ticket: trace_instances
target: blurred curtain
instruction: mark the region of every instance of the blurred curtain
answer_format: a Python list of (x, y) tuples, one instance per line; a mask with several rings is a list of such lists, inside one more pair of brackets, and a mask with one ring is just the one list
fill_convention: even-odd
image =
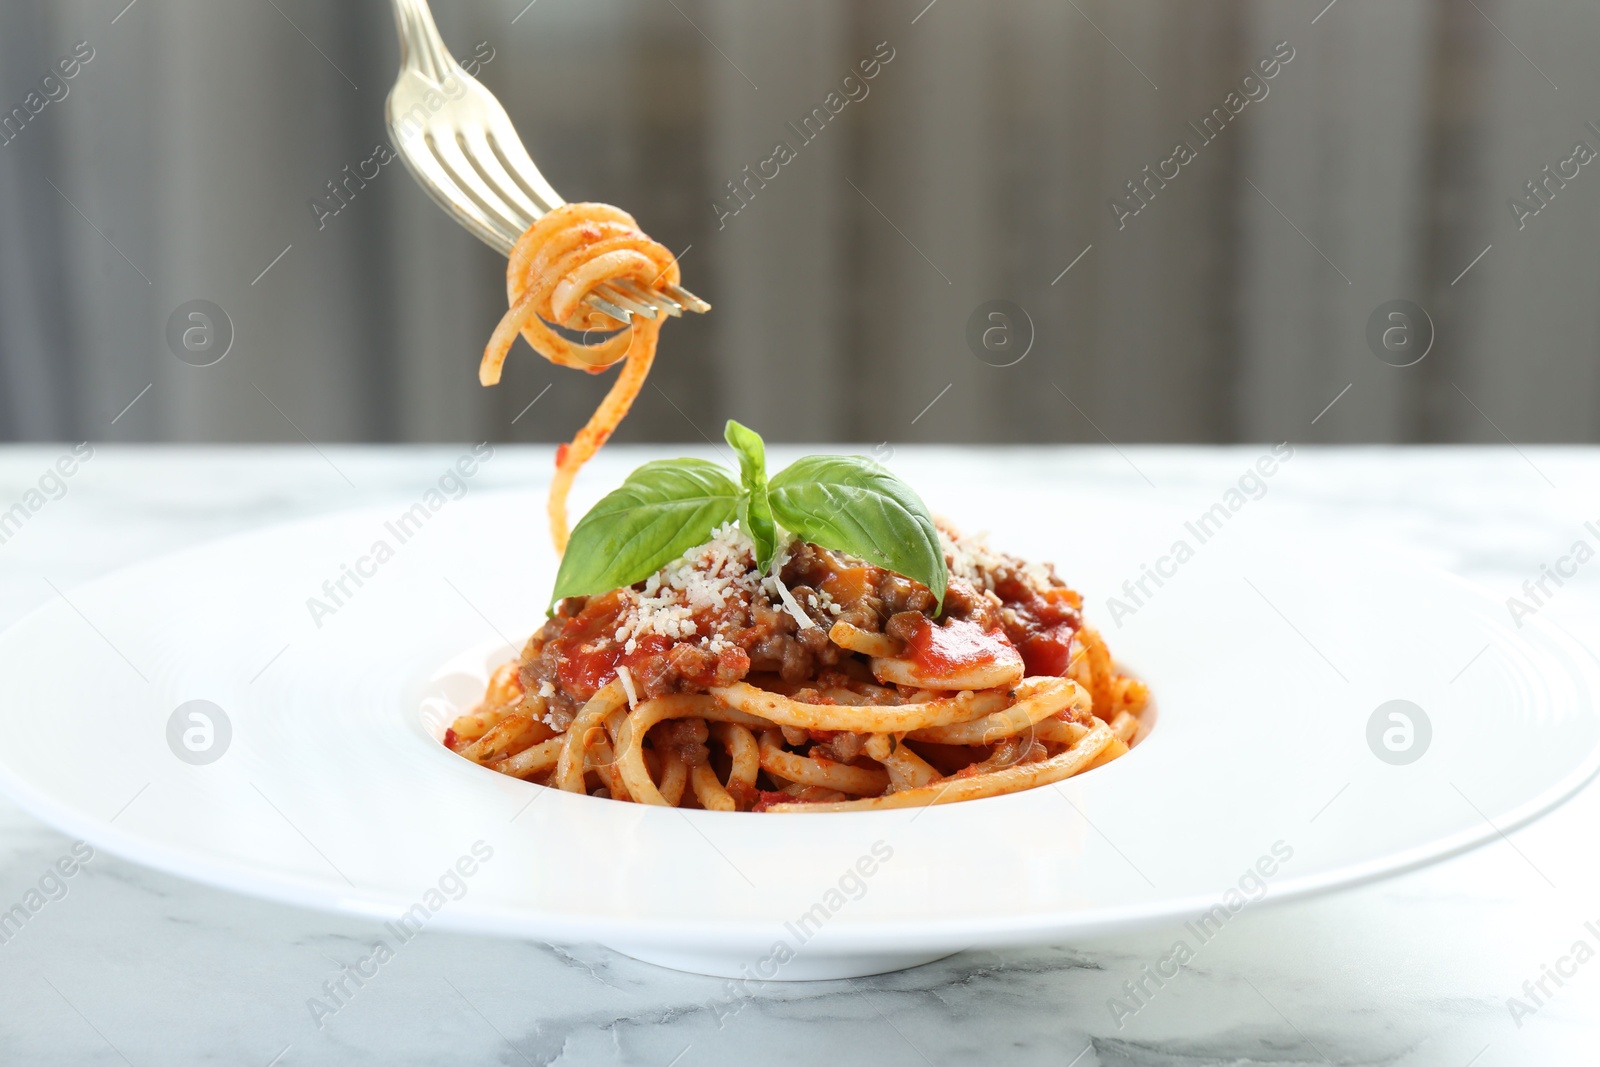
[[(1585, 138), (1599, 72), (1587, 56), (1600, 24), (1594, 5), (1532, 0), (1295, 0), (945, 0), (860, 4), (839, 0), (435, 0), (439, 25), (457, 57), (488, 56), (479, 76), (505, 103), (546, 175), (568, 198), (618, 202), (682, 256), (685, 280), (717, 307), (668, 327), (656, 372), (618, 439), (700, 441), (735, 416), (779, 439), (878, 441), (1409, 441), (1594, 440), (1599, 435), (1596, 209), (1600, 180), (1587, 166), (1520, 230), (1505, 201)], [(610, 382), (555, 369), (521, 348), (497, 390), (476, 386), (477, 354), (503, 307), (502, 261), (448, 221), (393, 162), (321, 223), (310, 205), (386, 139), (382, 106), (398, 62), (388, 8), (381, 0), (9, 0), (0, 14), (0, 112), (11, 112), (81, 40), (95, 57), (0, 150), (0, 438), (207, 441), (566, 439)], [(1282, 41), (1295, 57), (1198, 157), (1120, 225), (1108, 203), (1160, 161)], [(1367, 350), (1367, 317), (1392, 298), (1419, 302), (1435, 323), (1434, 350), (1415, 367), (1388, 367)], [(196, 298), (222, 306), (234, 326), (233, 350), (216, 366), (190, 367), (168, 350), (168, 316)], [(965, 338), (974, 310), (997, 297), (1024, 307), (1036, 337), (1026, 359), (1005, 368), (979, 360)], [(795, 132), (884, 43), (894, 58), (809, 141)], [(731, 216), (713, 208), (783, 141), (795, 154)]]

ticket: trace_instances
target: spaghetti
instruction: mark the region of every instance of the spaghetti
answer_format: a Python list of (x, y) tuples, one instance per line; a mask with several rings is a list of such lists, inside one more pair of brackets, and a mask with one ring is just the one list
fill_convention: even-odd
[(647, 804), (727, 811), (810, 812), (868, 810), (934, 804), (999, 795), (1058, 781), (1118, 758), (1136, 741), (1149, 694), (1142, 682), (1117, 672), (1101, 637), (1081, 621), (1082, 600), (1049, 567), (1028, 564), (940, 526), (950, 579), (942, 610), (926, 586), (842, 553), (795, 541), (769, 574), (757, 571), (752, 543), (734, 522), (713, 531), (711, 539), (638, 585), (563, 601), (517, 659), (495, 670), (481, 704), (455, 721), (444, 740), (454, 752), (496, 771), (563, 790)]
[[(612, 334), (628, 325), (596, 310), (578, 319), (583, 299), (600, 284), (628, 279), (648, 290), (679, 283), (679, 270), (673, 253), (641, 232), (632, 216), (612, 206), (595, 203), (569, 203), (551, 210), (524, 233), (510, 253), (507, 271), (507, 295), (510, 306), (486, 345), (478, 373), (484, 387), (498, 384), (506, 357), (519, 334), (540, 354), (555, 364), (599, 374), (620, 360), (625, 365), (604, 400), (572, 441), (560, 447), (547, 506), (552, 538), (558, 553), (565, 550), (569, 532), (566, 501), (578, 470), (598, 451), (628, 412), (654, 362), (661, 322), (636, 316), (630, 330)], [(611, 335), (596, 345), (574, 344), (550, 328), (550, 322)]]

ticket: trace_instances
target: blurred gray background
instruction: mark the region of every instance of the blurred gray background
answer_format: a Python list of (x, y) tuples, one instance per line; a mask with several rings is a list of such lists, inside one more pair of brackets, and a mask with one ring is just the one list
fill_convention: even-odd
[[(721, 0), (434, 0), (439, 25), (457, 58), (484, 57), (479, 76), (504, 102), (545, 174), (566, 197), (618, 203), (682, 257), (685, 282), (717, 305), (712, 315), (669, 324), (655, 373), (619, 440), (698, 440), (733, 415), (782, 441), (1586, 441), (1600, 439), (1600, 167), (1571, 162), (1580, 140), (1600, 151), (1600, 5), (1565, 0)], [(388, 4), (377, 0), (8, 0), (0, 12), (0, 249), (0, 439), (168, 441), (560, 440), (572, 435), (610, 382), (552, 367), (519, 343), (501, 387), (480, 389), (474, 367), (504, 304), (503, 262), (436, 210), (396, 161), (320, 223), (312, 202), (387, 139), (382, 109), (398, 60)], [(203, 368), (178, 360), (166, 340), (168, 317), (192, 299), (220, 305), (235, 330), (227, 358)], [(1402, 298), (1424, 309), (1435, 336), (1425, 358), (1409, 367), (1368, 341), (1375, 310)], [(1031, 320), (1032, 346), (1017, 364), (968, 344), (969, 319), (990, 299), (1010, 300)], [(812, 112), (883, 41), (895, 58), (808, 144), (785, 125)], [(1194, 130), (1281, 41), (1294, 55), (1209, 144)], [(782, 139), (798, 153), (738, 214), (720, 219), (712, 204)], [(1185, 139), (1197, 154), (1132, 217), (1110, 206)], [(82, 42), (94, 53), (69, 80), (45, 82)], [(1427, 323), (1405, 319), (1403, 340), (1426, 341)], [(1015, 352), (1029, 327), (1010, 321)]]

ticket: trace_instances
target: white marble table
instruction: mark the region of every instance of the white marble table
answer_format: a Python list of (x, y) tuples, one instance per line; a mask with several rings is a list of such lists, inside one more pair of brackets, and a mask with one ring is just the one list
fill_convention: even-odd
[[(1246, 911), (1120, 1030), (1106, 1002), (1176, 938), (1176, 929), (1025, 951), (966, 953), (916, 970), (849, 982), (775, 985), (729, 1005), (724, 982), (654, 968), (605, 951), (425, 932), (319, 1029), (306, 1003), (371, 941), (375, 925), (235, 896), (100, 855), (63, 883), (67, 890), (0, 947), (0, 1064), (428, 1064), (999, 1063), (1094, 1067), (1315, 1063), (1453, 1067), (1595, 1063), (1600, 1026), (1600, 960), (1584, 962), (1533, 1014), (1514, 1021), (1506, 1003), (1583, 941), (1600, 951), (1600, 861), (1600, 787), (1512, 838), (1429, 870), (1336, 897)], [(0, 624), (8, 624), (61, 589), (147, 556), (266, 523), (415, 496), (460, 450), (451, 448), (99, 449), (0, 546)], [(1600, 450), (1302, 450), (1259, 506), (1314, 521), (1326, 529), (1387, 538), (1506, 597), (1566, 552), (1600, 510)], [(1070, 469), (1102, 491), (1210, 502), (1260, 449), (899, 450), (890, 462), (914, 483), (942, 474), (1020, 482), (1043, 465)], [(22, 898), (73, 843), (0, 799), (0, 911)], [(1567, 582), (1541, 611), (1600, 649), (1600, 565)], [(66, 448), (0, 449), (0, 513), (22, 499)], [(549, 450), (500, 448), (477, 487), (529, 487), (547, 476)], [(641, 455), (618, 447), (584, 481), (609, 485)]]

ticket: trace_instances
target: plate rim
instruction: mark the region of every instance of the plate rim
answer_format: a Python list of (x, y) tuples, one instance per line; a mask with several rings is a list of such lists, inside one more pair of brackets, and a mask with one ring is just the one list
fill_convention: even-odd
[[(0, 755), (0, 790), (32, 817), (124, 860), (213, 887), (276, 903), (379, 921), (399, 917), (411, 902), (397, 890), (358, 886), (346, 895), (324, 880), (246, 862), (216, 860), (78, 811), (20, 777)], [(1095, 936), (1150, 927), (1203, 912), (1219, 902), (1215, 892), (1083, 910), (1055, 909), (1014, 914), (999, 911), (863, 920), (842, 913), (802, 947), (809, 956), (839, 956), (870, 952), (1035, 944), (1059, 936)], [(468, 911), (446, 907), (429, 919), (429, 928), (568, 943), (592, 941), (666, 947), (681, 946), (688, 937), (710, 950), (741, 951), (771, 938), (782, 920), (730, 919), (678, 920), (660, 916), (575, 914), (481, 904)], [(1407, 849), (1313, 873), (1277, 877), (1251, 906), (1284, 904), (1395, 877), (1450, 859), (1509, 835), (1570, 802), (1600, 775), (1599, 741), (1576, 766), (1498, 818)], [(258, 527), (174, 549), (105, 572), (73, 588), (79, 589), (153, 567), (192, 552), (256, 538), (265, 533), (384, 513), (376, 506), (334, 512)], [(1536, 616), (1524, 624), (1572, 654), (1568, 676), (1590, 700), (1590, 717), (1600, 720), (1594, 700), (1600, 675), (1600, 657), (1559, 622)], [(1387, 545), (1385, 555), (1491, 603), (1489, 590), (1440, 567), (1399, 556)], [(775, 819), (841, 819), (862, 827), (891, 819), (893, 812), (770, 814)], [(58, 608), (54, 598), (41, 603), (0, 632), (0, 644)], [(692, 821), (749, 820), (751, 813), (681, 812)], [(1027, 797), (1031, 790), (990, 801)]]

